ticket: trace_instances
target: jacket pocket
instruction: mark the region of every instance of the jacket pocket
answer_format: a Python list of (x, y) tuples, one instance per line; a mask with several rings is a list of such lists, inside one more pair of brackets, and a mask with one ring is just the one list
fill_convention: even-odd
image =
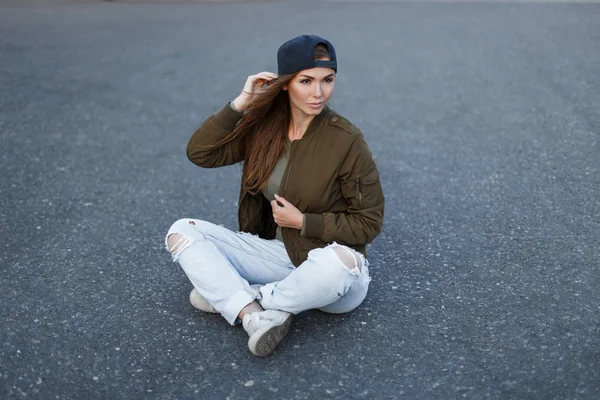
[(366, 172), (355, 176), (354, 184), (355, 183), (356, 196), (360, 209), (368, 208), (376, 206), (383, 202), (383, 195), (380, 183), (379, 182), (379, 174), (375, 165)]

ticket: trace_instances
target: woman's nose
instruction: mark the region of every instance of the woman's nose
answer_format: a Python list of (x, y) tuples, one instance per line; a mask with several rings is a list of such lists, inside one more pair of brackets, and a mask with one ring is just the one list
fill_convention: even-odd
[(320, 84), (318, 83), (314, 86), (313, 91), (313, 96), (316, 98), (320, 98), (322, 95), (322, 89)]

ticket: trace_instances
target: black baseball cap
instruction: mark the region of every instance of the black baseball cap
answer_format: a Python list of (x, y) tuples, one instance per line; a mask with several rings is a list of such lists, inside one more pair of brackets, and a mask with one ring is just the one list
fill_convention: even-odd
[[(283, 44), (279, 49), (277, 53), (278, 69), (278, 75), (282, 75), (293, 74), (303, 70), (318, 67), (333, 68), (337, 73), (337, 60), (335, 50), (332, 44), (323, 38), (315, 35), (301, 35), (290, 40)], [(315, 50), (318, 45), (322, 45), (326, 47), (329, 53), (331, 59), (330, 61), (314, 59)]]

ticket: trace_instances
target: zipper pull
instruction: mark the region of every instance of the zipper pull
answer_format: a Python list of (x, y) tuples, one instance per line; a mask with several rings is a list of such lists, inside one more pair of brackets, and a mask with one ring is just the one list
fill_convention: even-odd
[(358, 176), (358, 174), (355, 178), (356, 190), (356, 196), (358, 200), (361, 207), (361, 209), (363, 205), (362, 202), (362, 194), (360, 188), (360, 180)]

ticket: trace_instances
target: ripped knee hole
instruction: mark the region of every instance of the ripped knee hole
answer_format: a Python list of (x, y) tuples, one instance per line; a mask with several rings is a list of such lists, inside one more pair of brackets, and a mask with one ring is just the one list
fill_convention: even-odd
[(337, 247), (336, 245), (333, 249), (337, 255), (340, 260), (345, 264), (347, 268), (351, 270), (356, 269), (361, 272), (362, 268), (362, 261), (359, 255), (351, 249), (344, 247)]
[(178, 252), (182, 250), (189, 244), (191, 240), (190, 238), (177, 233), (173, 233), (168, 236), (167, 241), (168, 245), (168, 249), (172, 254), (176, 254)]

